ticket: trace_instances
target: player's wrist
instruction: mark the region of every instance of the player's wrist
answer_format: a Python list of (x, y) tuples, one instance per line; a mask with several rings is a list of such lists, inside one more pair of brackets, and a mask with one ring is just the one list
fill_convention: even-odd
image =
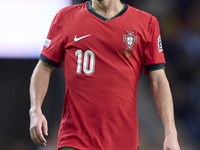
[(30, 116), (31, 115), (37, 113), (42, 113), (41, 107), (31, 107), (29, 111)]
[(175, 127), (173, 127), (173, 128), (165, 130), (165, 137), (173, 138), (177, 138), (177, 131)]

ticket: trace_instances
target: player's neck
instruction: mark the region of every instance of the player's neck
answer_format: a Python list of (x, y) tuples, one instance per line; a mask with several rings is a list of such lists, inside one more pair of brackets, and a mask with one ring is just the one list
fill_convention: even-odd
[(123, 9), (123, 4), (119, 1), (121, 0), (92, 0), (92, 8), (98, 13), (103, 16), (107, 18), (111, 18), (117, 14)]

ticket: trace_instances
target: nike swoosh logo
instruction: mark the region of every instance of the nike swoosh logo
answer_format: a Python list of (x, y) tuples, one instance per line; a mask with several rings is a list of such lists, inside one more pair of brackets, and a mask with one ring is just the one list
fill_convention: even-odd
[(74, 38), (75, 43), (76, 42), (89, 36), (91, 36), (91, 34), (87, 35), (77, 38), (77, 34)]

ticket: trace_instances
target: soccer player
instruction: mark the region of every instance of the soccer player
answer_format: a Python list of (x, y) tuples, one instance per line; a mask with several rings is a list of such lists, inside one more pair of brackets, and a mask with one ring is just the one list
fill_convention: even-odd
[(38, 63), (34, 70), (31, 78), (30, 89), (31, 104), (30, 113), (30, 134), (33, 141), (38, 145), (45, 146), (47, 142), (43, 135), (48, 135), (47, 121), (42, 112), (41, 107), (47, 90), (50, 77), (52, 70), (56, 67), (60, 68), (63, 62), (66, 87), (66, 91), (61, 121), (59, 131), (59, 138), (57, 148), (61, 150), (70, 150), (74, 149), (83, 150), (137, 150), (139, 146), (138, 135), (138, 124), (136, 102), (137, 84), (144, 65), (145, 67), (145, 74), (148, 74), (150, 78), (152, 91), (156, 105), (164, 125), (165, 133), (164, 150), (180, 150), (177, 138), (177, 133), (174, 121), (173, 106), (172, 98), (168, 81), (165, 74), (165, 60), (161, 40), (159, 25), (157, 20), (154, 16), (123, 3), (118, 0), (92, 0), (85, 3), (67, 7), (59, 11), (53, 20)]

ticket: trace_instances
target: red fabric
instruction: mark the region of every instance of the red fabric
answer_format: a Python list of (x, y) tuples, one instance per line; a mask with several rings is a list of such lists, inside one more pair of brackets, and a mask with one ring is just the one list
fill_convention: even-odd
[[(106, 21), (102, 20), (87, 10), (86, 4), (70, 6), (63, 9), (57, 14), (53, 21), (47, 38), (52, 41), (48, 48), (44, 46), (42, 54), (52, 61), (59, 62), (63, 61), (66, 85), (66, 92), (62, 117), (59, 132), (58, 148), (67, 147), (72, 147), (81, 150), (136, 150), (139, 144), (138, 139), (138, 131), (137, 108), (136, 98), (138, 82), (143, 66), (154, 64), (165, 63), (164, 54), (158, 51), (158, 36), (160, 35), (159, 26), (156, 18), (144, 12), (129, 6), (127, 11), (121, 15), (113, 19)], [(134, 31), (133, 35), (137, 38), (137, 42), (131, 46), (132, 50), (127, 50), (127, 45), (123, 38), (129, 33), (126, 31)], [(74, 41), (75, 36), (78, 38), (88, 35), (88, 36), (77, 41)], [(79, 57), (81, 62), (77, 62)], [(91, 70), (91, 65), (92, 62), (93, 67)], [(84, 62), (87, 65), (84, 67)]]

